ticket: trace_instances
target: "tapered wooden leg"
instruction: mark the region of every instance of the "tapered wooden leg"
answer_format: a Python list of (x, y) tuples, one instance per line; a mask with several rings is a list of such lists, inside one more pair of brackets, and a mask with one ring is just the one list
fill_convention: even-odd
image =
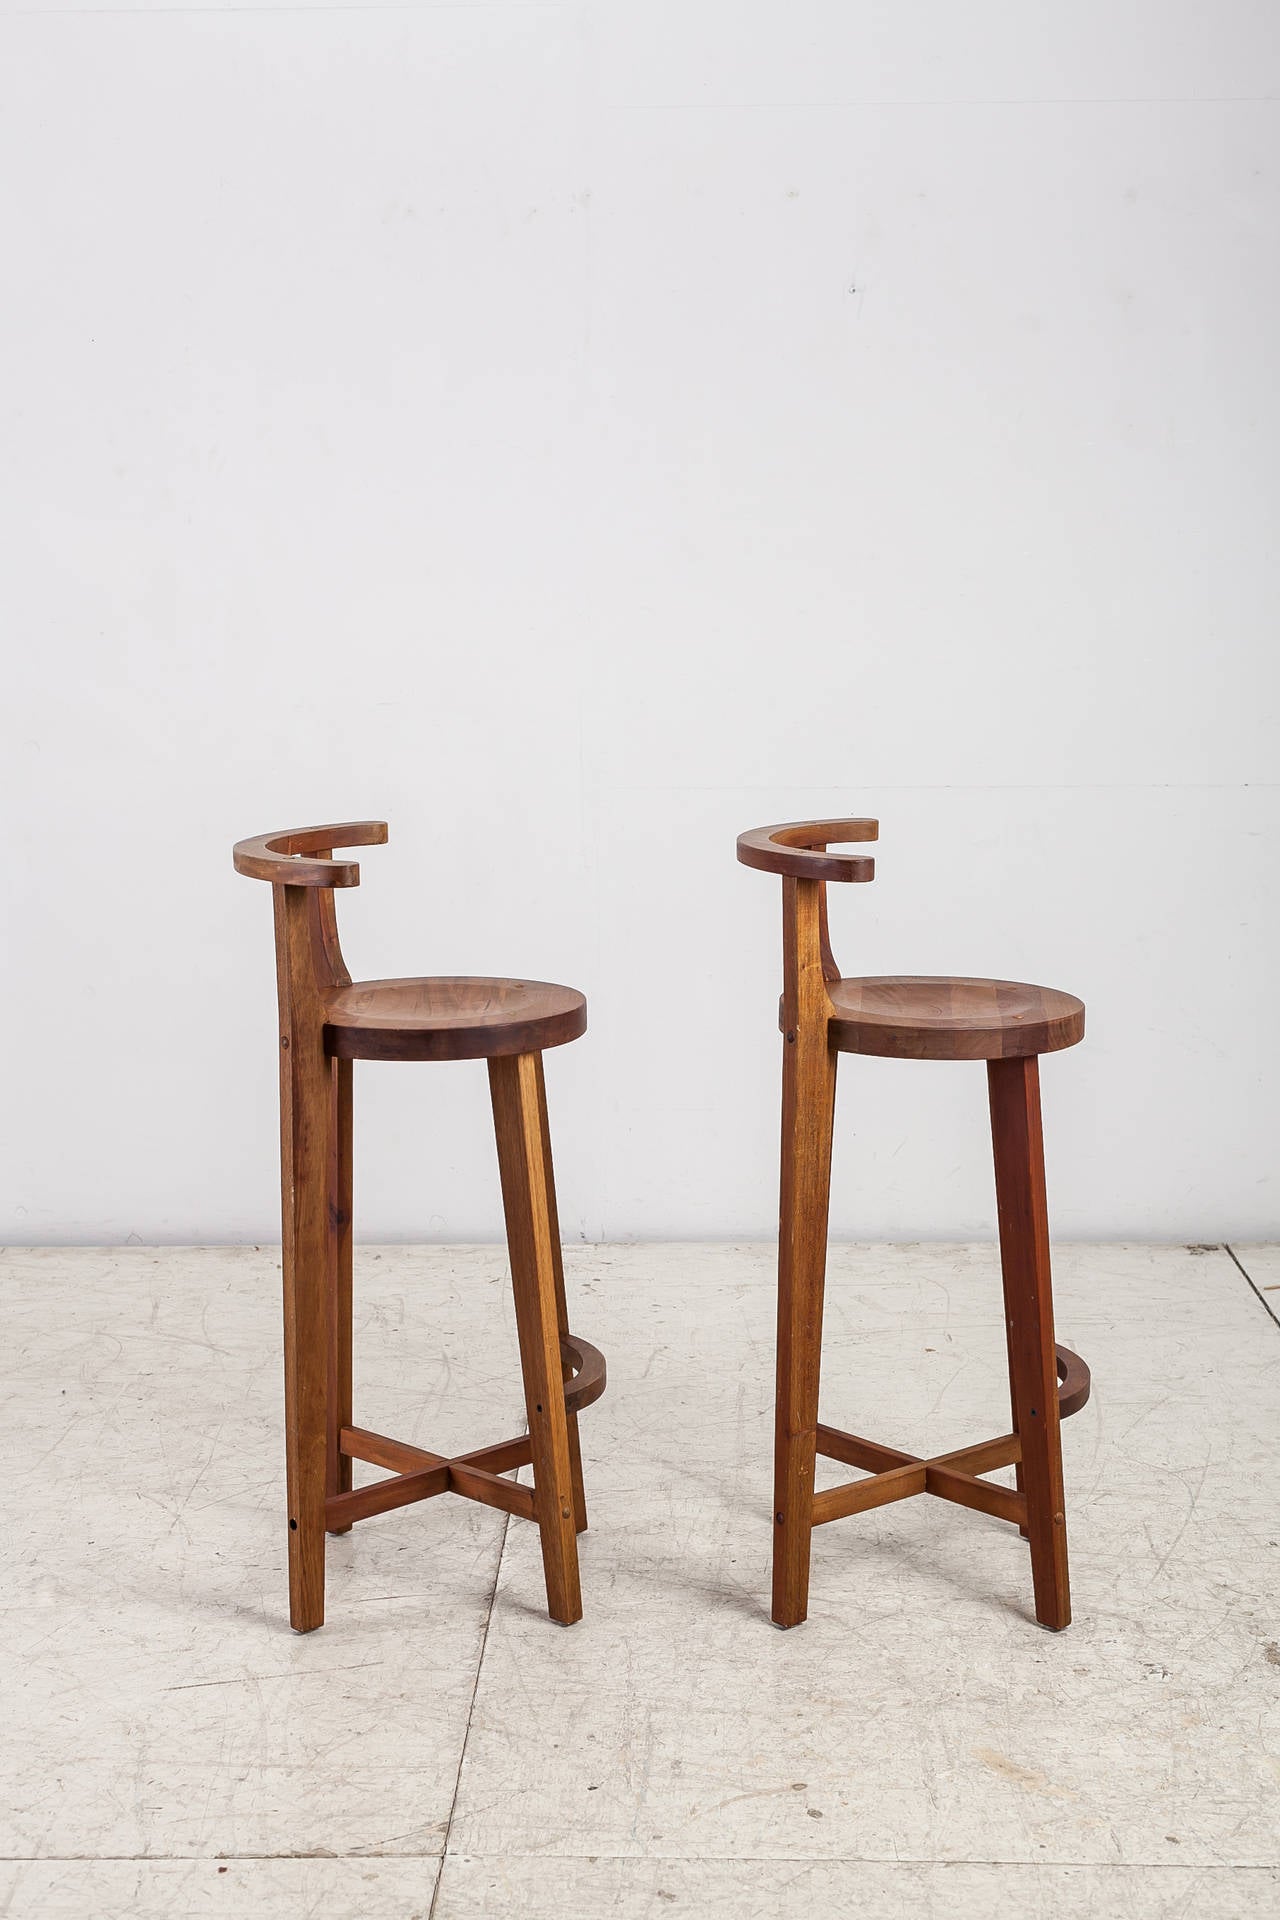
[(1042, 1132), (1037, 1057), (988, 1061), (989, 1090), (1009, 1359), (1016, 1426), (1022, 1442), (1022, 1482), (1026, 1497), (1036, 1615), (1041, 1624), (1058, 1631), (1070, 1623), (1069, 1582)]
[(303, 1633), (323, 1624), (325, 1545), (324, 1509), (328, 1447), (327, 1408), (330, 1365), (330, 1306), (334, 1258), (329, 1206), (334, 1124), (333, 1065), (324, 1055), (321, 1025), (295, 1029), (282, 1034), (282, 1199), (285, 1397), (291, 1625)]
[(535, 1480), (535, 1508), (540, 1527), (549, 1614), (565, 1625), (582, 1616), (567, 1413), (564, 1398), (548, 1159), (545, 1154), (539, 1090), (539, 1056), (526, 1054), (490, 1059), (489, 1074)]
[[(542, 1055), (534, 1055), (537, 1065), (537, 1080), (543, 1163), (545, 1171), (550, 1236), (555, 1280), (558, 1326), (562, 1337), (569, 1332), (562, 1254)], [(586, 1531), (588, 1524), (577, 1413), (566, 1414), (576, 1532)], [(572, 1367), (562, 1362), (562, 1377), (567, 1379), (572, 1373)]]
[[(352, 1490), (352, 1460), (340, 1450), (340, 1432), (353, 1425), (352, 1390), (352, 1230), (352, 1061), (336, 1059), (330, 1063), (333, 1112), (330, 1139), (331, 1148), (329, 1210), (330, 1298), (326, 1490), (331, 1496)], [(330, 1529), (335, 1534), (351, 1531), (349, 1525)]]
[(779, 1242), (772, 1619), (782, 1628), (800, 1624), (807, 1616), (833, 1116), (837, 1057), (828, 1044), (824, 1024), (787, 1034), (784, 1044)]

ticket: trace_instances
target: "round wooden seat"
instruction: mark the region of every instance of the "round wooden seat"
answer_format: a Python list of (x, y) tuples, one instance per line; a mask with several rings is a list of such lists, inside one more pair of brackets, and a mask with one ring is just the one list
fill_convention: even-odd
[(574, 1040), (586, 1031), (586, 998), (574, 989), (545, 982), (475, 976), (446, 976), (357, 982), (329, 990), (324, 1000), (327, 1051), (338, 1058), (388, 1060), (459, 1060), (538, 1052)]
[(898, 1058), (965, 1060), (1029, 1057), (1075, 1045), (1084, 1036), (1084, 1003), (1069, 993), (1011, 981), (951, 976), (882, 976), (840, 979), (826, 984), (832, 1011), (829, 1028), (832, 1041), (839, 1051)]

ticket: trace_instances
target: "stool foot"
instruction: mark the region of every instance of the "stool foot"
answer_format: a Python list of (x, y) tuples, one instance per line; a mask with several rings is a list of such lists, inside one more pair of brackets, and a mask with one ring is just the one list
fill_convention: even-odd
[(1067, 1627), (1071, 1618), (1058, 1390), (1037, 1057), (988, 1061), (989, 1090), (1009, 1362), (1015, 1428), (1023, 1445), (1020, 1482), (1026, 1495), (1036, 1617), (1043, 1626), (1056, 1631)]
[(559, 1242), (553, 1248), (554, 1203), (538, 1054), (494, 1057), (489, 1062), (489, 1075), (534, 1472), (535, 1514), (540, 1527), (549, 1614), (562, 1624), (573, 1624), (582, 1614), (577, 1551), (574, 1490), (560, 1338), (556, 1261)]

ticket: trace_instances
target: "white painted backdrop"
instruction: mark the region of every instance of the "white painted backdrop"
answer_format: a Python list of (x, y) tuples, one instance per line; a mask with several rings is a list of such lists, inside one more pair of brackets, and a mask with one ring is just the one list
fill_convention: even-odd
[[(354, 972), (492, 970), (571, 980), (590, 996), (590, 1035), (548, 1062), (567, 1234), (767, 1236), (775, 1215), (779, 883), (734, 865), (737, 829), (837, 809), (881, 815), (880, 879), (832, 898), (845, 971), (992, 971), (1073, 988), (1090, 1002), (1088, 1044), (1044, 1068), (1054, 1225), (1059, 1234), (1259, 1238), (1277, 1231), (1275, 608), (1277, 83), (1276, 11), (1263, 0), (1090, 0), (1054, 8), (1011, 0), (572, 0), (567, 4), (32, 7), (0, 13), (5, 539), (3, 1234), (18, 1241), (235, 1240), (278, 1233), (270, 895), (230, 869), (235, 836), (311, 820), (382, 814), (393, 831), (341, 908)], [(844, 1067), (833, 1223), (847, 1237), (985, 1234), (993, 1217), (980, 1069), (858, 1061)], [(358, 1077), (358, 1227), (366, 1238), (486, 1237), (501, 1227), (483, 1068), (364, 1067)]]

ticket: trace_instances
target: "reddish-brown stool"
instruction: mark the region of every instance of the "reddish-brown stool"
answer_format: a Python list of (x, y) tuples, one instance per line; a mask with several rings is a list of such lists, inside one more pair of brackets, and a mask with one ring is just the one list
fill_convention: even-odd
[[(550, 1616), (567, 1625), (582, 1617), (576, 1537), (587, 1525), (576, 1414), (604, 1392), (606, 1367), (599, 1351), (569, 1334), (541, 1053), (586, 1031), (586, 1000), (574, 989), (526, 980), (456, 976), (351, 983), (338, 943), (334, 890), (359, 884), (358, 864), (332, 858), (333, 849), (385, 843), (386, 823), (362, 822), (283, 831), (240, 842), (233, 851), (236, 870), (273, 885), (280, 1023), (285, 1399), (291, 1624), (302, 1633), (324, 1622), (325, 1533), (345, 1533), (355, 1521), (448, 1491), (539, 1524)], [(354, 1426), (352, 1409), (352, 1063), (357, 1059), (442, 1061), (480, 1058), (488, 1065), (528, 1420), (528, 1434), (451, 1459)], [(352, 1460), (387, 1468), (391, 1476), (353, 1491)], [(532, 1488), (505, 1476), (532, 1463)]]
[[(850, 819), (783, 824), (743, 833), (736, 844), (741, 863), (783, 876), (783, 1072), (772, 1619), (781, 1627), (797, 1625), (807, 1616), (812, 1527), (923, 1492), (1012, 1521), (1030, 1541), (1036, 1619), (1055, 1631), (1069, 1625), (1070, 1611), (1060, 1420), (1086, 1403), (1090, 1371), (1077, 1355), (1055, 1345), (1037, 1056), (1072, 1045), (1084, 1036), (1084, 1006), (1070, 994), (1005, 981), (950, 977), (840, 978), (828, 935), (826, 886), (829, 881), (871, 881), (875, 862), (870, 856), (827, 851), (831, 843), (876, 841), (877, 821)], [(935, 1458), (923, 1459), (825, 1426), (817, 1418), (836, 1064), (840, 1052), (912, 1059), (987, 1061), (1012, 1406), (1012, 1433)], [(817, 1454), (862, 1469), (869, 1477), (814, 1493)], [(985, 1480), (983, 1474), (1013, 1463), (1017, 1469), (1016, 1491)]]

